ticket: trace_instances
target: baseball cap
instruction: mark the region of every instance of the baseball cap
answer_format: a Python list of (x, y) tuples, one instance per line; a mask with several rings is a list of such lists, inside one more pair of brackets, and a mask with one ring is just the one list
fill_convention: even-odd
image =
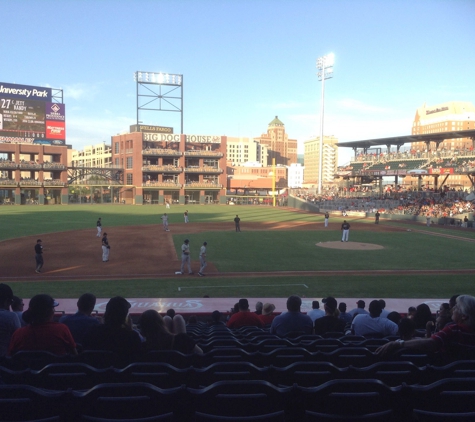
[(184, 242), (185, 243), (189, 243), (189, 239), (185, 239)]
[(240, 299), (239, 302), (239, 308), (242, 309), (248, 309), (249, 307), (249, 303), (247, 299)]
[(36, 319), (40, 319), (46, 318), (49, 314), (50, 310), (58, 306), (60, 304), (49, 295), (45, 294), (40, 294), (34, 296), (30, 301), (28, 310), (21, 315), (25, 322), (29, 323)]
[(117, 296), (110, 299), (106, 306), (106, 312), (123, 312), (127, 313), (131, 306), (131, 304), (124, 298), (120, 296)]

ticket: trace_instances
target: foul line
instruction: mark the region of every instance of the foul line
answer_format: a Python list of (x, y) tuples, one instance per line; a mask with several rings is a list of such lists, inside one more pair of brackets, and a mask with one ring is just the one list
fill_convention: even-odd
[(49, 271), (43, 274), (48, 274), (55, 273), (59, 272), (66, 271), (74, 269), (80, 268), (83, 266), (73, 266), (75, 267), (71, 267), (55, 270)]
[[(246, 287), (267, 287), (270, 285), (268, 284), (264, 285), (242, 285), (222, 286), (200, 286), (178, 287), (179, 292), (183, 289), (189, 289), (210, 288), (225, 288)], [(279, 284), (279, 286), (303, 286), (308, 289), (308, 286), (305, 284)]]

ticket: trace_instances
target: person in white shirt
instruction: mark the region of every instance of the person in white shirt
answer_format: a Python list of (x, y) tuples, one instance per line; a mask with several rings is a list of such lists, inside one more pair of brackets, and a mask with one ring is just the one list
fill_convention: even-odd
[(312, 320), (312, 322), (315, 322), (315, 320), (324, 316), (325, 316), (325, 312), (322, 310), (318, 308), (320, 308), (319, 303), (319, 301), (315, 300), (316, 301), (312, 301), (312, 310), (306, 313)]
[(355, 335), (366, 336), (375, 336), (375, 335), (383, 337), (397, 335), (398, 331), (398, 325), (386, 318), (380, 316), (382, 311), (381, 304), (378, 300), (373, 300), (369, 306), (369, 314), (357, 314), (352, 321), (351, 330)]

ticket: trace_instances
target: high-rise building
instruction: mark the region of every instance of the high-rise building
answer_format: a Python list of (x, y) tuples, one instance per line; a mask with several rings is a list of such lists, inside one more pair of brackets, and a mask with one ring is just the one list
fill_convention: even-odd
[[(318, 185), (320, 164), (320, 137), (304, 142), (304, 163), (305, 167), (304, 174), (304, 181), (306, 184), (310, 183)], [(337, 138), (333, 136), (325, 136), (323, 142), (322, 184), (332, 183), (337, 170), (338, 156)]]
[[(417, 109), (414, 120), (412, 130), (413, 135), (437, 133), (455, 131), (471, 130), (475, 129), (475, 108), (473, 104), (469, 102), (452, 101), (432, 106), (426, 106), (426, 104)], [(433, 153), (437, 151), (452, 155), (456, 155), (463, 151), (471, 151), (474, 145), (472, 139), (468, 138), (456, 138), (454, 139), (447, 139), (437, 145), (437, 142), (413, 142), (411, 148), (416, 151), (430, 151)], [(472, 186), (470, 179), (464, 175), (451, 175), (450, 180), (448, 184), (452, 186), (463, 186), (468, 187)], [(430, 184), (433, 178), (428, 177), (424, 177), (422, 182)]]
[(267, 157), (268, 153), (267, 146), (260, 144), (257, 140), (244, 137), (227, 137), (227, 148), (226, 146), (227, 161), (231, 163), (232, 166), (241, 165), (248, 162), (258, 162), (263, 165), (267, 165)]
[(73, 150), (71, 160), (71, 166), (76, 167), (97, 167), (101, 168), (110, 166), (112, 161), (112, 157), (111, 146), (104, 143), (100, 144), (85, 146), (83, 150), (79, 151)]
[(259, 137), (254, 139), (260, 142), (260, 144), (268, 147), (267, 165), (272, 165), (273, 159), (275, 157), (275, 164), (287, 165), (287, 166), (293, 163), (297, 163), (297, 140), (293, 139), (288, 139), (288, 136), (285, 131), (285, 124), (277, 118), (279, 117), (277, 116), (269, 123), (267, 133), (263, 134)]
[[(412, 135), (468, 130), (475, 129), (475, 108), (473, 104), (469, 102), (461, 102), (453, 101), (431, 106), (424, 105), (417, 109), (414, 120), (412, 130)], [(470, 148), (473, 142), (468, 138), (460, 138), (458, 139), (447, 139), (438, 146), (433, 141), (428, 145), (429, 149), (433, 151), (436, 149), (452, 150)], [(423, 142), (412, 142), (412, 148), (416, 150), (427, 150), (427, 145)]]

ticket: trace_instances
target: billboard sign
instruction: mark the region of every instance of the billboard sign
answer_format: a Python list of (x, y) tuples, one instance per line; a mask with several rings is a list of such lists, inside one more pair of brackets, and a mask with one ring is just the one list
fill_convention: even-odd
[(50, 88), (13, 84), (0, 82), (0, 96), (4, 96), (10, 98), (21, 100), (31, 100), (52, 101), (52, 89)]
[(36, 139), (65, 140), (65, 105), (46, 101), (26, 100), (21, 100), (0, 95), (0, 143), (32, 143)]
[(166, 133), (173, 134), (173, 128), (171, 127), (156, 126), (146, 125), (131, 125), (130, 127), (130, 131), (131, 133), (135, 132), (152, 133)]

